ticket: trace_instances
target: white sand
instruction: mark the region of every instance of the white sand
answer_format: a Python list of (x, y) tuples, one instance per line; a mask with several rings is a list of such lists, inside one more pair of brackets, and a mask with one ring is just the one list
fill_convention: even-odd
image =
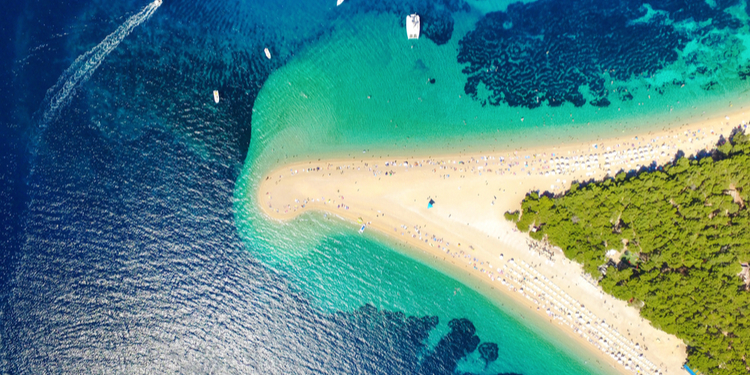
[[(709, 119), (667, 131), (611, 139), (591, 144), (570, 144), (559, 147), (530, 148), (488, 153), (480, 152), (452, 155), (425, 155), (417, 157), (378, 157), (299, 162), (271, 171), (258, 187), (257, 196), (264, 213), (275, 220), (289, 220), (308, 210), (324, 211), (352, 221), (352, 231), (357, 230), (359, 217), (367, 225), (367, 231), (376, 230), (418, 251), (423, 251), (445, 262), (446, 266), (468, 271), (480, 281), (505, 292), (532, 313), (538, 314), (580, 345), (598, 356), (600, 363), (611, 365), (622, 373), (643, 373), (679, 374), (686, 357), (685, 344), (676, 337), (657, 330), (640, 318), (636, 309), (604, 293), (583, 275), (581, 266), (565, 259), (559, 250), (541, 251), (540, 246), (504, 219), (503, 212), (519, 209), (524, 195), (531, 190), (562, 192), (575, 180), (601, 179), (622, 169), (629, 170), (654, 162), (662, 164), (673, 159), (678, 149), (689, 155), (713, 147), (722, 133), (727, 138), (732, 127), (747, 117), (739, 110), (725, 117)], [(432, 209), (426, 207), (430, 198), (436, 202)]]

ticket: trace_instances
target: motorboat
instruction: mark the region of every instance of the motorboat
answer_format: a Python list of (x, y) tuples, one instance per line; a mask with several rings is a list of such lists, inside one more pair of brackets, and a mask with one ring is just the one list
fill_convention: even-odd
[(420, 17), (416, 13), (406, 16), (406, 27), (408, 39), (418, 39), (420, 34)]
[(264, 48), (264, 52), (267, 58), (270, 59), (271, 59), (271, 54), (268, 48)]
[(214, 102), (218, 104), (220, 100), (219, 93), (219, 91), (218, 90), (214, 90), (213, 93)]

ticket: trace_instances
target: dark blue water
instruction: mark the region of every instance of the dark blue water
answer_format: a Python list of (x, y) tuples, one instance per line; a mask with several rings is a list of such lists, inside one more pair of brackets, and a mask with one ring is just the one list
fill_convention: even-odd
[[(458, 60), (469, 65), (463, 70), (469, 77), (465, 87), (466, 93), (485, 104), (519, 106), (535, 108), (545, 104), (556, 108), (568, 102), (579, 108), (587, 103), (597, 107), (610, 106), (610, 92), (607, 88), (607, 78), (620, 82), (652, 77), (677, 60), (689, 42), (699, 40), (720, 50), (725, 37), (718, 37), (718, 31), (731, 35), (746, 24), (746, 20), (731, 16), (729, 8), (742, 6), (737, 0), (723, 0), (712, 2), (689, 0), (655, 0), (646, 2), (639, 0), (589, 0), (566, 1), (541, 0), (525, 4), (519, 3), (511, 4), (505, 12), (492, 12), (485, 15), (478, 23), (475, 29), (462, 39)], [(716, 69), (711, 66), (719, 57), (687, 56), (684, 61), (697, 67), (685, 69), (691, 73), (676, 79), (676, 86), (704, 78), (714, 82), (701, 87), (708, 92), (717, 82)], [(621, 89), (622, 94), (616, 96), (619, 101), (633, 100), (632, 93)], [(479, 95), (477, 91), (480, 82), (488, 87), (489, 95)], [(721, 59), (733, 60), (731, 52), (727, 51)], [(712, 44), (708, 36), (713, 33), (716, 41)], [(735, 62), (725, 61), (725, 65), (730, 66)], [(737, 80), (736, 70), (732, 78)]]
[[(498, 361), (498, 343), (481, 342), (481, 335), (467, 319), (455, 319), (435, 347), (426, 347), (427, 338), (438, 323), (436, 317), (413, 317), (364, 305), (352, 312), (322, 313), (282, 275), (258, 262), (236, 232), (232, 195), (250, 143), (253, 103), (269, 75), (329, 32), (335, 22), (349, 22), (359, 11), (400, 14), (417, 11), (423, 14), (424, 35), (432, 43), (443, 44), (453, 36), (453, 14), (470, 9), (464, 1), (348, 1), (337, 9), (333, 0), (284, 0), (243, 2), (166, 0), (153, 17), (137, 27), (71, 95), (68, 103), (49, 121), (40, 121), (45, 95), (77, 57), (90, 50), (148, 3), (129, 0), (121, 2), (41, 0), (3, 3), (0, 26), (0, 180), (0, 374), (81, 373), (418, 373), (429, 374), (452, 373), (460, 361), (473, 353), (487, 362)], [(483, 74), (503, 52), (524, 57), (519, 36), (512, 35), (506, 52), (493, 48), (508, 17), (516, 23), (545, 9), (531, 5), (488, 16), (483, 22), (497, 27), (468, 35), (462, 55), (477, 71), (467, 74), (467, 93), (481, 80), (495, 96), (476, 99), (530, 107), (531, 93), (513, 91), (513, 85)], [(550, 89), (549, 100), (578, 102), (577, 87), (598, 82), (572, 74)], [(654, 60), (640, 60), (650, 73), (657, 72), (672, 56), (668, 50), (632, 47)], [(706, 10), (668, 1), (661, 9), (687, 19)], [(553, 21), (542, 17), (524, 26), (533, 31)], [(214, 88), (223, 93), (219, 111), (210, 100)], [(718, 19), (716, 28), (738, 27), (733, 20)], [(639, 1), (631, 3), (623, 11), (642, 14)], [(274, 58), (268, 61), (261, 51), (268, 46)], [(601, 31), (587, 28), (580, 37)], [(510, 77), (529, 73), (509, 70)], [(666, 26), (663, 35), (674, 36)], [(734, 3), (718, 2), (725, 8)]]
[[(233, 221), (232, 192), (249, 144), (252, 103), (268, 75), (307, 43), (326, 32), (326, 19), (336, 16), (329, 4), (246, 4), (166, 2), (150, 20), (137, 28), (75, 92), (53, 120), (40, 123), (45, 93), (75, 58), (92, 48), (146, 3), (72, 3), (43, 1), (12, 4), (2, 18), (2, 130), (0, 206), (3, 250), (0, 256), (0, 374), (68, 373), (450, 373), (461, 358), (481, 346), (471, 321), (457, 320), (433, 350), (423, 344), (438, 321), (432, 317), (414, 317), (364, 306), (353, 312), (323, 314), (312, 308), (304, 297), (290, 289), (284, 278), (258, 263), (240, 241)], [(212, 89), (220, 89), (224, 98), (220, 113), (207, 104)], [(278, 13), (297, 5), (296, 25), (278, 19)], [(487, 362), (497, 358), (497, 347), (485, 342), (480, 351)], [(275, 59), (269, 62), (260, 52), (270, 45)]]

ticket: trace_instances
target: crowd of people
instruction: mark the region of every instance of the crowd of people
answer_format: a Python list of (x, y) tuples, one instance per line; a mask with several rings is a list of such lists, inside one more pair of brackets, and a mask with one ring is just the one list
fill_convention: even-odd
[(603, 320), (599, 318), (578, 301), (573, 298), (530, 265), (522, 260), (517, 262), (513, 259), (509, 259), (503, 266), (495, 280), (508, 287), (511, 291), (519, 293), (537, 305), (537, 309), (546, 313), (550, 320), (568, 327), (577, 335), (609, 356), (626, 369), (638, 374), (663, 374), (663, 370), (643, 356), (643, 352), (646, 348), (633, 340), (625, 337)]
[[(428, 173), (442, 180), (482, 177), (482, 181), (491, 176), (505, 175), (552, 176), (558, 180), (549, 189), (557, 193), (567, 188), (569, 180), (584, 180), (651, 165), (660, 164), (674, 157), (678, 144), (692, 143), (698, 140), (708, 141), (709, 131), (675, 133), (645, 140), (635, 137), (626, 140), (595, 144), (575, 150), (535, 153), (513, 151), (481, 156), (452, 156), (441, 159), (359, 160), (332, 162), (288, 170), (289, 174), (279, 175), (276, 184), (282, 183), (282, 179), (302, 173), (314, 173), (326, 179), (351, 172), (362, 171), (363, 180), (357, 179), (360, 184), (392, 179), (395, 175), (410, 176), (410, 171), (426, 168)], [(568, 326), (578, 335), (611, 357), (618, 363), (636, 373), (661, 374), (662, 370), (643, 357), (643, 347), (622, 335), (604, 322), (524, 261), (504, 260), (504, 254), (499, 255), (500, 262), (481, 259), (487, 252), (477, 252), (472, 245), (445, 239), (451, 236), (425, 232), (425, 225), (404, 224), (393, 226), (392, 233), (410, 243), (417, 243), (434, 248), (470, 269), (504, 285), (535, 303), (538, 309), (560, 324)], [(270, 192), (266, 192), (267, 206), (272, 212), (289, 214), (319, 204), (318, 208), (333, 213), (338, 211), (361, 208), (355, 202), (344, 198), (343, 192), (337, 190), (318, 198), (300, 198), (285, 202), (272, 202)], [(557, 256), (563, 256), (561, 250), (545, 243), (526, 238), (526, 246), (530, 254), (544, 259), (545, 265), (554, 266)], [(375, 212), (369, 208), (359, 213), (371, 212), (373, 217), (363, 220), (360, 224), (370, 225), (386, 215), (379, 210)], [(503, 194), (507, 185), (495, 186), (487, 198), (493, 207), (498, 194)], [(595, 280), (585, 280), (596, 288)]]

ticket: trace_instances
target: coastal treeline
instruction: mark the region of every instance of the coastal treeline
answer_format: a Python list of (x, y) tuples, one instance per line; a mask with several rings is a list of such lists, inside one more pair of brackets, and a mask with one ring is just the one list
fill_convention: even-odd
[(750, 295), (747, 264), (750, 260), (750, 212), (747, 206), (750, 201), (750, 137), (739, 132), (709, 155), (701, 158), (680, 158), (664, 168), (632, 174), (621, 173), (599, 182), (572, 185), (569, 191), (558, 197), (533, 193), (527, 195), (522, 204), (522, 212), (507, 213), (505, 217), (535, 239), (547, 241), (561, 248), (567, 258), (583, 264), (585, 271), (597, 279), (606, 292), (635, 306), (656, 327), (683, 339), (688, 345), (688, 361), (691, 367), (707, 374), (733, 374), (750, 373)]

